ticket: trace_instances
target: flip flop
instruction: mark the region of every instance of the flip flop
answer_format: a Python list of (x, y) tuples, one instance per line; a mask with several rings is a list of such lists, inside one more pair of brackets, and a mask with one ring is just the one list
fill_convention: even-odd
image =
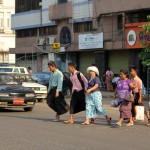
[(65, 124), (73, 124), (75, 122), (68, 121), (64, 121)]
[(125, 126), (129, 127), (134, 125), (134, 123), (129, 123)]
[(117, 122), (116, 125), (119, 127), (123, 126)]
[(85, 123), (81, 123), (81, 125), (90, 125), (90, 123), (89, 123), (83, 122)]

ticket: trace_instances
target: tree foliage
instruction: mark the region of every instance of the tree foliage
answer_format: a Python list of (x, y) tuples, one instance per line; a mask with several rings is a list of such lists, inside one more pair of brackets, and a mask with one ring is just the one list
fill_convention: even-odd
[(143, 36), (145, 37), (147, 38), (145, 38), (141, 41), (139, 41), (141, 44), (143, 48), (142, 52), (140, 52), (139, 57), (139, 58), (141, 61), (143, 66), (150, 66), (150, 16), (148, 16), (147, 19), (148, 19), (148, 23), (144, 25), (143, 26), (141, 31), (139, 32), (145, 35)]

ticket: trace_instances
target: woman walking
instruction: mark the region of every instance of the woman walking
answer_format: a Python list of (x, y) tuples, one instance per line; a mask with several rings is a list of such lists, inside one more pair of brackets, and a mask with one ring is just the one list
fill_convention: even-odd
[(125, 70), (121, 70), (120, 73), (120, 80), (118, 81), (117, 88), (115, 92), (115, 98), (116, 100), (116, 96), (117, 94), (119, 99), (120, 105), (120, 118), (118, 122), (116, 124), (117, 126), (121, 126), (124, 119), (130, 119), (129, 124), (128, 122), (127, 126), (131, 126), (134, 125), (132, 117), (132, 111), (131, 113), (132, 107), (132, 102), (130, 102), (126, 100), (126, 96), (131, 93), (132, 93), (133, 86), (131, 82), (132, 82), (128, 77), (128, 72)]
[(108, 125), (112, 124), (111, 123), (111, 118), (108, 117), (106, 112), (102, 105), (102, 96), (100, 90), (100, 79), (98, 78), (99, 74), (99, 72), (97, 68), (98, 67), (92, 66), (87, 69), (87, 73), (89, 73), (90, 79), (88, 83), (88, 87), (86, 92), (87, 96), (86, 101), (86, 121), (81, 125), (88, 125), (90, 124), (90, 120), (91, 118), (95, 118), (99, 115), (101, 114), (104, 115), (107, 121)]

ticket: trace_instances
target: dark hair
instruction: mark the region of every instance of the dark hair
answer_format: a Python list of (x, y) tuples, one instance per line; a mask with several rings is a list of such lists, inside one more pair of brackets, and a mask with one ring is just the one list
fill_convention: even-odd
[(77, 66), (76, 63), (72, 62), (67, 64), (69, 65), (67, 66), (71, 66), (75, 68), (75, 70)]
[(96, 66), (93, 62), (91, 66)]
[(138, 74), (138, 70), (137, 67), (133, 66), (130, 66), (129, 69), (129, 71), (133, 70), (137, 72)]
[(56, 63), (53, 61), (49, 61), (48, 66), (56, 67)]
[(109, 70), (111, 70), (109, 66), (108, 69)]
[(28, 67), (28, 70), (32, 70), (31, 67)]
[(121, 69), (120, 72), (121, 73), (125, 74), (127, 77), (128, 78), (129, 78), (128, 71), (123, 69)]

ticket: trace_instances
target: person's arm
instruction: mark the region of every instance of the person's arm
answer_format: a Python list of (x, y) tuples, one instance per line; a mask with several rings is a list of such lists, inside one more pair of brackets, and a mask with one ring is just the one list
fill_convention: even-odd
[(83, 80), (85, 88), (84, 90), (86, 91), (88, 87), (88, 82), (85, 76), (81, 73), (80, 74), (82, 80)]
[(142, 81), (140, 81), (136, 84), (138, 84), (139, 96), (139, 98), (138, 103), (141, 104), (142, 102), (142, 94), (143, 96), (142, 91)]
[(87, 90), (86, 93), (88, 94), (93, 91), (99, 87), (99, 84), (96, 83), (93, 87)]
[(114, 101), (116, 98), (117, 92), (118, 92), (116, 87), (114, 94)]
[(51, 75), (50, 74), (49, 82), (48, 93), (50, 92), (52, 83)]
[(60, 96), (59, 95), (59, 91), (60, 93), (62, 91), (63, 81), (63, 75), (59, 73), (57, 76), (57, 81), (58, 81), (56, 93), (56, 97)]

